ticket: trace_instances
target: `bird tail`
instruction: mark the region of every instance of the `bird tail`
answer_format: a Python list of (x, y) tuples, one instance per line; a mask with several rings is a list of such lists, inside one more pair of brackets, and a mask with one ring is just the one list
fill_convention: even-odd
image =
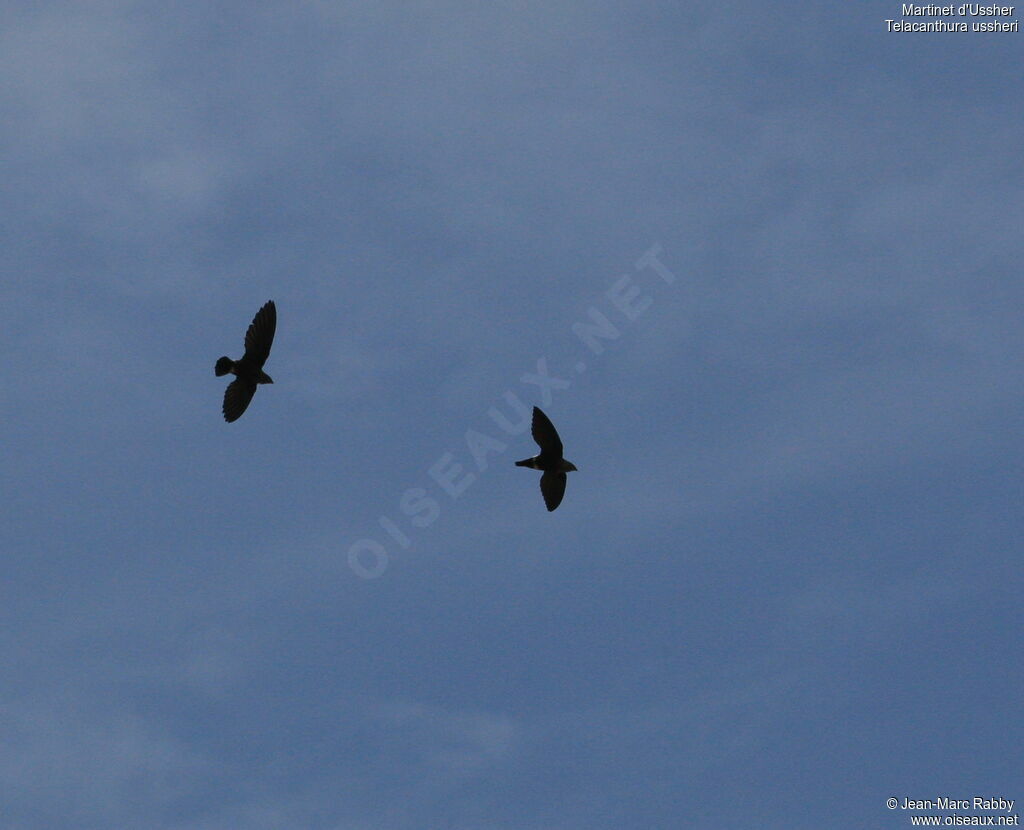
[(519, 461), (515, 461), (515, 466), (534, 468), (534, 458), (529, 458)]
[(227, 374), (232, 370), (233, 362), (228, 356), (222, 356), (216, 361), (215, 368), (215, 374), (219, 377)]

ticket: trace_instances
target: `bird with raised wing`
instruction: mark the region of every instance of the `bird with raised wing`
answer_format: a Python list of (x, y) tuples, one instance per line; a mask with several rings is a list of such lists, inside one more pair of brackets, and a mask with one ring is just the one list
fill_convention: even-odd
[(224, 419), (228, 422), (236, 421), (247, 409), (259, 384), (272, 384), (273, 380), (262, 369), (269, 355), (276, 331), (276, 306), (271, 299), (256, 314), (245, 335), (245, 354), (236, 362), (225, 356), (220, 357), (215, 363), (215, 374), (219, 377), (230, 373), (236, 376), (226, 389), (223, 404)]
[(533, 409), (532, 426), (532, 435), (541, 451), (537, 456), (515, 462), (516, 466), (526, 467), (543, 471), (540, 481), (540, 488), (548, 511), (554, 511), (562, 501), (567, 481), (567, 471), (578, 471), (574, 464), (563, 458), (563, 446), (558, 434), (550, 420), (536, 405)]

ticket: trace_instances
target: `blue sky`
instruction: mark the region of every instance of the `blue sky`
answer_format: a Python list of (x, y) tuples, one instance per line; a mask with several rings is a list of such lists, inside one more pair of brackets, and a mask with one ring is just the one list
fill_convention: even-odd
[[(904, 828), (909, 814), (885, 809), (886, 797), (1024, 798), (1021, 711), (1023, 383), (1021, 35), (884, 33), (898, 3), (323, 3), (7, 3), (0, 15), (0, 239), (4, 516), (0, 528), (0, 825), (12, 828), (575, 830), (579, 828)], [(272, 297), (280, 315), (270, 375), (241, 421), (224, 424), (214, 359), (239, 353), (252, 314)], [(558, 512), (545, 512), (535, 473), (511, 464), (536, 452), (509, 400), (545, 408), (577, 467)], [(595, 352), (577, 332), (596, 312), (618, 332)], [(350, 552), (368, 539), (379, 547), (375, 579), (352, 567)], [(456, 499), (430, 473), (436, 466), (475, 475)], [(480, 470), (466, 442), (490, 437)], [(407, 498), (434, 500), (430, 514), (402, 510)], [(645, 309), (630, 321), (608, 292)], [(653, 250), (672, 279), (637, 261)], [(561, 387), (529, 382), (540, 365)]]

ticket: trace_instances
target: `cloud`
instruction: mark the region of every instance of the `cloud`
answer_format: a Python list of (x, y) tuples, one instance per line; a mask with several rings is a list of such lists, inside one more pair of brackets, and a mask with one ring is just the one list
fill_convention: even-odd
[(12, 826), (59, 827), (72, 823), (82, 827), (100, 826), (104, 822), (132, 824), (146, 814), (160, 816), (173, 812), (182, 799), (194, 793), (213, 770), (210, 760), (141, 717), (71, 695), (64, 694), (32, 700), (6, 700), (0, 707), (0, 729), (3, 733), (0, 776), (5, 793), (5, 821)]

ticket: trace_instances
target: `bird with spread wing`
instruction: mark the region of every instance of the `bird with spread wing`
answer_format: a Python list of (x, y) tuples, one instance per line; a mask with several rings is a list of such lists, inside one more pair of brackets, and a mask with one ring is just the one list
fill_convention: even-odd
[(558, 434), (550, 420), (536, 405), (533, 409), (532, 424), (532, 435), (541, 451), (537, 456), (515, 462), (516, 466), (526, 467), (543, 471), (540, 481), (540, 488), (548, 511), (554, 511), (562, 501), (567, 483), (567, 471), (578, 471), (574, 464), (563, 458), (563, 446)]
[(251, 401), (259, 384), (272, 384), (273, 380), (262, 369), (269, 355), (276, 331), (276, 306), (271, 299), (256, 314), (245, 335), (245, 354), (236, 362), (225, 356), (220, 357), (215, 363), (215, 375), (235, 374), (235, 378), (226, 389), (223, 404), (223, 415), (227, 422), (234, 422), (245, 412)]

